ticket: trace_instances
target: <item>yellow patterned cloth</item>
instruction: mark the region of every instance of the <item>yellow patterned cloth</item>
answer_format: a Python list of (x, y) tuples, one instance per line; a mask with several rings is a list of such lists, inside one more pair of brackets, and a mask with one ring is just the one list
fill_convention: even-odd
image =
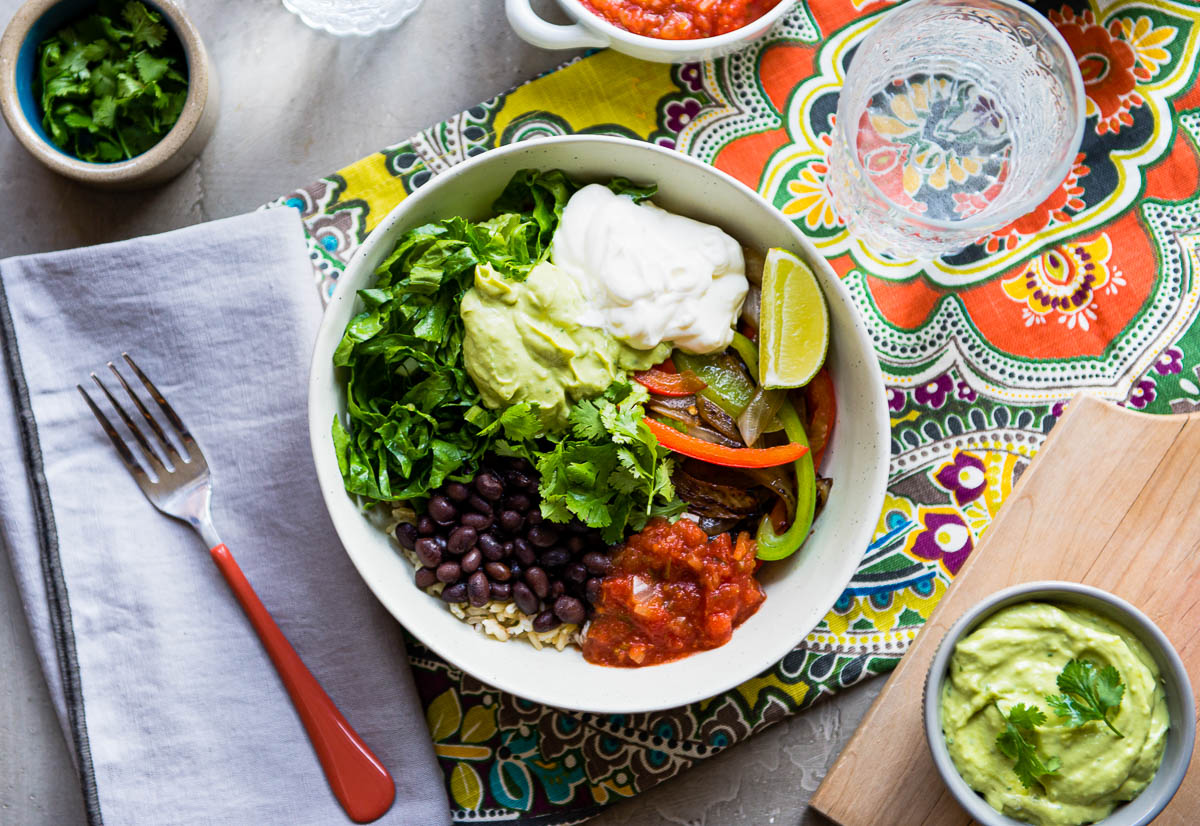
[(568, 133), (614, 134), (657, 143), (703, 159), (755, 187), (806, 232), (843, 278), (878, 345), (892, 419), (890, 486), (875, 538), (846, 590), (806, 641), (765, 674), (707, 702), (656, 714), (600, 716), (552, 710), (491, 689), (452, 668), (414, 641), (409, 650), (458, 822), (576, 823), (852, 683), (895, 666), (1074, 393), (1083, 390), (1151, 413), (1189, 412), (1200, 408), (1200, 333), (1195, 324), (1200, 288), (1195, 269), (1200, 245), (1200, 92), (1196, 88), (1200, 6), (1167, 0), (1039, 5), (1073, 48), (1085, 79), (1088, 117), (1082, 150), (1064, 184), (1038, 208), (957, 255), (926, 265), (880, 259), (851, 238), (829, 204), (824, 182), (828, 138), (847, 57), (890, 3), (859, 0), (812, 0), (798, 5), (765, 39), (742, 52), (714, 62), (673, 66), (646, 63), (601, 51), (469, 110), (274, 202), (303, 212), (315, 273), (326, 294), (354, 250), (394, 205), (446, 168), (503, 143)]

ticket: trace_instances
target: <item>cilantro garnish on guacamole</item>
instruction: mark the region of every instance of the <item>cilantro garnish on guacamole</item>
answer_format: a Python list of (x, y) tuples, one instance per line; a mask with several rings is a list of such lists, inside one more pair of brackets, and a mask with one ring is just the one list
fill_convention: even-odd
[(42, 125), (51, 139), (62, 151), (89, 162), (116, 162), (142, 154), (158, 142), (177, 122), (187, 97), (186, 67), (177, 39), (163, 23), (161, 15), (139, 2), (100, 1), (95, 12), (72, 22), (44, 40), (40, 46), (36, 82), (43, 114)]

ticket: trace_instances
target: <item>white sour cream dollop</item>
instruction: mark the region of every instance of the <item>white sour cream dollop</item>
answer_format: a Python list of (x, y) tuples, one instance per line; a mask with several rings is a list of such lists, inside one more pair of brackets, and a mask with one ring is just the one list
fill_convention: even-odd
[(710, 353), (724, 350), (732, 342), (734, 324), (748, 290), (742, 250), (738, 242), (717, 227), (671, 213), (649, 203), (635, 204), (630, 197), (614, 195), (607, 187), (594, 184), (582, 188), (569, 199), (552, 243), (551, 261), (577, 281), (587, 306), (579, 323), (604, 329), (618, 339), (638, 349), (651, 349), (665, 340), (691, 353)]

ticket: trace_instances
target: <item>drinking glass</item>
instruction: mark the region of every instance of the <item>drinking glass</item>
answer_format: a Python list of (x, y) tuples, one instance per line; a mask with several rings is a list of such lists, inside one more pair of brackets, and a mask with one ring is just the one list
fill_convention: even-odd
[(1044, 17), (1018, 0), (912, 0), (886, 14), (872, 29), (853, 55), (839, 100), (830, 149), (828, 183), (834, 206), (852, 234), (877, 251), (901, 259), (927, 260), (959, 250), (1037, 207), (1067, 176), (1081, 144), (1085, 117), (1085, 95), (1078, 65), (1065, 41)]
[(423, 0), (282, 0), (286, 9), (298, 15), (305, 24), (312, 28), (321, 29), (335, 35), (368, 35), (398, 25), (418, 8)]

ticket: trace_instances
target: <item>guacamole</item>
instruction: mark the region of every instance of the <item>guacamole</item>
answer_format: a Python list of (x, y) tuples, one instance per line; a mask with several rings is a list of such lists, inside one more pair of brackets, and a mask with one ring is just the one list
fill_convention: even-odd
[[(1147, 650), (1131, 633), (1095, 613), (1079, 607), (1031, 602), (1005, 608), (989, 618), (956, 645), (941, 700), (941, 721), (949, 752), (961, 777), (994, 808), (1014, 818), (1043, 826), (1075, 826), (1103, 819), (1122, 801), (1131, 800), (1150, 783), (1162, 758), (1169, 721), (1158, 670)], [(1114, 665), (1126, 687), (1120, 706), (1108, 718), (1125, 737), (1119, 738), (1101, 722), (1094, 720), (1074, 729), (1067, 728), (1046, 703), (1046, 696), (1060, 694), (1055, 678), (1072, 658), (1090, 659), (1100, 667)], [(1061, 759), (1059, 772), (1041, 777), (1045, 788), (1024, 789), (1013, 770), (1013, 762), (996, 747), (996, 737), (1005, 727), (995, 704), (1006, 711), (1019, 702), (1037, 706), (1047, 713), (1046, 723), (1035, 730), (1038, 753)]]
[(538, 405), (541, 422), (549, 430), (565, 427), (571, 403), (598, 395), (627, 370), (645, 370), (667, 358), (671, 347), (664, 343), (651, 350), (638, 350), (624, 344), (604, 330), (578, 323), (586, 308), (579, 288), (571, 277), (548, 262), (534, 267), (524, 281), (507, 279), (486, 263), (476, 267), (474, 286), (466, 292), (459, 307), (465, 330), (463, 350), (466, 369), (488, 407), (501, 408), (523, 401)]

